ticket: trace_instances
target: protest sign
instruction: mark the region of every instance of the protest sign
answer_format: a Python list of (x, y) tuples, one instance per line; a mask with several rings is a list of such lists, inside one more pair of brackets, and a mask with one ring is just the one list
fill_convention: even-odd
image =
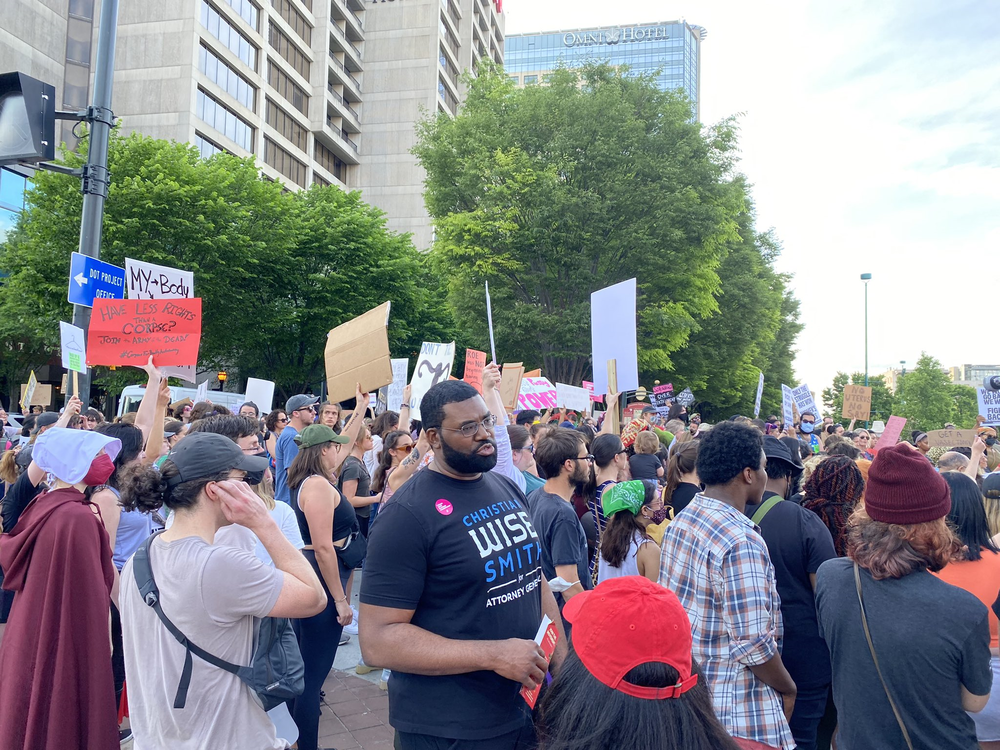
[(764, 381), (764, 375), (762, 371), (760, 373), (754, 408), (754, 418), (758, 418), (760, 413)]
[[(636, 279), (632, 279), (592, 293), (591, 298), (592, 340), (592, 357), (596, 393), (620, 392), (637, 390), (639, 386), (637, 356)], [(605, 364), (612, 359), (616, 360), (617, 388), (614, 392), (609, 387)]]
[(128, 299), (180, 299), (193, 297), (193, 272), (126, 258), (126, 290)]
[(812, 413), (818, 422), (821, 418), (820, 414), (808, 385), (809, 384), (802, 384), (791, 391), (800, 416), (806, 413)]
[(523, 377), (519, 393), (518, 410), (532, 410), (541, 411), (547, 409), (553, 409), (557, 407), (555, 386), (547, 378), (537, 377)]
[(85, 334), (83, 329), (60, 320), (61, 357), (62, 365), (65, 369), (77, 372), (87, 372)]
[(944, 429), (927, 432), (929, 447), (944, 447), (948, 448), (965, 447), (972, 447), (976, 436), (975, 430), (953, 430)]
[(653, 393), (659, 395), (666, 395), (669, 399), (673, 394), (673, 385), (674, 384), (670, 383), (665, 384), (655, 385), (653, 389)]
[(496, 353), (491, 300), (489, 291), (488, 280), (485, 284), (486, 299), (488, 324), (489, 332), (492, 362), (497, 362)]
[(978, 387), (977, 390), (980, 415), (986, 419), (985, 424), (993, 426), (1000, 425), (1000, 391), (995, 391), (987, 389), (983, 387)]
[(596, 395), (594, 383), (589, 381), (583, 381), (582, 384), (585, 389), (587, 389), (590, 396), (591, 401), (595, 403), (603, 403), (604, 399), (603, 395)]
[(869, 421), (871, 409), (872, 388), (859, 385), (845, 385), (843, 395), (842, 417), (846, 419)]
[(521, 363), (510, 363), (503, 366), (501, 374), (500, 393), (502, 403), (507, 411), (512, 411), (517, 409), (517, 403), (522, 381), (524, 374), (524, 369)]
[(675, 397), (675, 401), (688, 408), (692, 407), (696, 403), (696, 398), (690, 388), (685, 388), (682, 392)]
[(788, 386), (783, 384), (781, 385), (782, 395), (782, 419), (785, 429), (794, 425), (794, 398), (792, 389)]
[(33, 398), (37, 389), (38, 383), (36, 376), (33, 370), (30, 373), (28, 383), (21, 386), (21, 398), (20, 403), (23, 414), (27, 414), (30, 410), (30, 406), (34, 403)]
[(896, 416), (890, 416), (885, 428), (875, 446), (875, 453), (885, 447), (891, 447), (896, 445), (899, 439), (907, 420), (904, 418)]
[(325, 348), (325, 364), (329, 402), (339, 402), (354, 398), (358, 383), (363, 392), (372, 392), (393, 382), (387, 331), (391, 302), (385, 303), (335, 328), (329, 332)]
[(202, 402), (208, 400), (208, 380), (206, 380), (197, 386), (196, 391), (195, 402)]
[(275, 383), (271, 381), (254, 378), (248, 378), (245, 394), (246, 401), (256, 404), (262, 417), (267, 415), (272, 409), (273, 396), (275, 387)]
[(463, 380), (474, 387), (482, 395), (482, 379), (483, 371), (486, 365), (486, 353), (477, 350), (467, 349), (466, 354), (465, 369)]
[(542, 373), (541, 369), (536, 369), (531, 371), (525, 372), (524, 377), (542, 377)]
[(202, 302), (201, 298), (162, 300), (128, 299), (95, 299), (90, 324), (87, 357), (87, 365), (143, 366), (152, 354), (154, 365), (196, 365), (201, 336)]
[(403, 399), (403, 392), (407, 383), (408, 367), (409, 358), (399, 358), (390, 360), (392, 375), (392, 382), (386, 387), (386, 410), (398, 411), (401, 407)]
[(29, 384), (21, 384), (21, 401), (23, 413), (27, 414), (31, 406), (39, 406), (48, 407), (52, 400), (52, 385), (41, 383), (34, 381), (30, 397), (28, 394), (28, 387), (33, 384), (29, 377)]
[(557, 406), (573, 410), (579, 412), (588, 412), (590, 408), (590, 394), (587, 389), (556, 382), (557, 402)]
[(426, 393), (433, 385), (448, 380), (453, 365), (454, 355), (454, 341), (447, 344), (423, 342), (415, 369), (411, 386), (411, 419), (420, 420), (420, 403)]

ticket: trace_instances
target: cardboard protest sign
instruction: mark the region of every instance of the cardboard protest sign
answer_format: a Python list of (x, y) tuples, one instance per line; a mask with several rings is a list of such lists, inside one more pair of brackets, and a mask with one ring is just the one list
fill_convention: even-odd
[(531, 371), (525, 372), (524, 377), (533, 377), (538, 378), (542, 377), (542, 373), (541, 369), (536, 369)]
[(188, 299), (161, 300), (129, 299), (95, 299), (89, 328), (88, 365), (127, 365), (141, 367), (152, 354), (154, 365), (197, 365), (201, 334), (202, 314), (202, 299)]
[(522, 381), (524, 374), (524, 369), (521, 363), (510, 363), (504, 365), (501, 372), (500, 395), (504, 407), (508, 412), (517, 409), (517, 403)]
[(126, 258), (126, 291), (128, 299), (180, 299), (193, 297), (193, 272)]
[(843, 394), (844, 398), (842, 412), (842, 417), (846, 419), (862, 420), (869, 421), (871, 409), (872, 388), (859, 385), (845, 385)]
[(273, 395), (275, 387), (275, 383), (271, 381), (254, 378), (248, 378), (245, 394), (247, 401), (256, 404), (262, 417), (266, 415), (272, 410)]
[(985, 424), (993, 426), (1000, 425), (1000, 391), (995, 391), (989, 390), (983, 387), (978, 387), (977, 390), (980, 416), (985, 417)]
[(582, 384), (584, 388), (588, 390), (590, 397), (591, 401), (595, 403), (603, 403), (604, 399), (603, 395), (596, 395), (594, 383), (589, 381), (583, 381)]
[(783, 425), (787, 428), (793, 426), (794, 422), (794, 398), (792, 389), (788, 386), (783, 384), (781, 385), (782, 395), (782, 417)]
[(477, 350), (467, 349), (466, 354), (465, 370), (463, 380), (474, 387), (482, 395), (482, 379), (483, 371), (486, 365), (486, 353)]
[[(638, 390), (639, 385), (637, 355), (636, 279), (631, 279), (598, 291), (591, 294), (592, 352), (595, 392), (604, 393)], [(606, 370), (606, 362), (612, 359), (616, 360), (617, 389), (613, 391), (609, 388)]]
[(420, 403), (426, 393), (432, 386), (449, 378), (453, 364), (454, 356), (454, 341), (447, 344), (423, 342), (414, 372), (411, 387), (411, 418), (420, 420)]
[(409, 358), (397, 358), (390, 360), (392, 375), (392, 382), (386, 387), (386, 409), (389, 410), (397, 411), (401, 408), (403, 399), (403, 392), (407, 382), (408, 368)]
[(83, 329), (60, 320), (60, 332), (62, 365), (65, 369), (77, 372), (87, 372), (85, 333)]
[(590, 408), (590, 394), (587, 389), (556, 382), (557, 402), (557, 406), (573, 410), (579, 412), (588, 412)]
[(812, 413), (818, 422), (821, 418), (820, 414), (808, 385), (809, 384), (802, 384), (791, 391), (800, 416), (806, 413)]
[(890, 416), (883, 432), (876, 444), (875, 451), (881, 450), (882, 448), (895, 446), (898, 442), (907, 420), (904, 418), (896, 416)]
[(195, 402), (202, 402), (208, 400), (208, 380), (206, 380), (197, 386), (196, 391)]
[(950, 430), (945, 429), (927, 432), (929, 447), (944, 447), (948, 448), (965, 447), (972, 447), (976, 436), (975, 430)]
[(325, 365), (327, 380), (328, 399), (332, 402), (339, 402), (354, 398), (357, 385), (361, 386), (363, 392), (372, 392), (393, 382), (387, 331), (391, 302), (385, 303), (335, 328), (329, 332), (325, 348)]
[[(52, 385), (39, 383), (35, 379), (33, 383), (29, 377), (29, 384), (21, 384), (21, 402), (23, 413), (27, 413), (31, 406), (40, 406), (47, 407), (52, 401)], [(31, 391), (29, 396), (29, 386), (32, 386)]]
[(541, 411), (547, 409), (553, 409), (557, 407), (555, 386), (547, 378), (537, 377), (523, 377), (519, 393), (518, 410), (532, 410)]
[(761, 406), (762, 397), (764, 382), (764, 375), (762, 371), (760, 373), (754, 408), (754, 418), (759, 417)]
[(38, 382), (33, 369), (30, 373), (28, 383), (21, 385), (21, 397), (20, 402), (22, 413), (26, 414), (30, 411), (30, 406), (36, 403), (33, 399), (38, 386)]

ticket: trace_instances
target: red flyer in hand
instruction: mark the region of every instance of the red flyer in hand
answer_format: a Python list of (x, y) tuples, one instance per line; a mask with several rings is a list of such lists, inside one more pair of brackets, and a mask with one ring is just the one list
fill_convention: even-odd
[[(538, 631), (534, 640), (541, 647), (547, 663), (550, 662), (558, 641), (558, 632), (555, 625), (547, 615), (543, 617)], [(522, 686), (520, 693), (530, 707), (534, 708), (539, 696), (542, 684), (542, 683), (530, 690)]]

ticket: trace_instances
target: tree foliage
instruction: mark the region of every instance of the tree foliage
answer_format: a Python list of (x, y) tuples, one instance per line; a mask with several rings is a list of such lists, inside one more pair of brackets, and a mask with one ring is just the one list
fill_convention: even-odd
[[(652, 79), (595, 64), (578, 70), (556, 70), (547, 85), (516, 89), (500, 71), (485, 66), (470, 84), (467, 102), (456, 118), (439, 115), (423, 123), (415, 153), (427, 172), (425, 199), (438, 231), (432, 261), (448, 283), (448, 300), (460, 334), (483, 349), (488, 339), (483, 285), (490, 282), (499, 359), (542, 367), (550, 379), (577, 384), (591, 373), (590, 293), (632, 277), (637, 278), (639, 363), (644, 382), (659, 379), (688, 384), (723, 405), (752, 402), (759, 368), (790, 369), (791, 344), (797, 331), (794, 304), (784, 302), (783, 280), (771, 268), (773, 241), (754, 232), (751, 205), (743, 179), (733, 172), (737, 136), (732, 121), (706, 129), (692, 119), (690, 104), (681, 94), (658, 91)], [(784, 311), (793, 316), (782, 342), (776, 343)]]
[[(361, 201), (359, 194), (318, 186), (296, 194), (260, 177), (252, 160), (221, 153), (203, 160), (191, 146), (134, 135), (112, 137), (109, 158), (111, 181), (104, 221), (102, 260), (122, 266), (126, 257), (194, 271), (195, 294), (204, 300), (200, 366), (233, 370), (232, 383), (252, 376), (275, 380), (279, 395), (319, 386), (323, 376), (324, 337), (331, 328), (387, 300), (393, 301), (389, 344), (400, 357), (419, 350), (420, 340), (429, 334), (444, 338), (451, 329), (433, 273), (407, 237), (387, 232), (382, 214)], [(0, 350), (7, 390), (12, 391), (31, 368), (58, 356), (58, 322), (72, 316), (66, 296), (70, 252), (77, 247), (81, 204), (78, 179), (49, 172), (37, 172), (27, 196), (28, 205), (0, 252), (0, 267), (8, 272), (0, 299)], [(96, 381), (116, 385), (120, 377), (110, 377), (105, 368), (96, 368)], [(65, 164), (76, 167), (85, 161), (85, 151), (67, 154)]]
[[(915, 368), (901, 377), (898, 384), (896, 410), (898, 415), (907, 418), (907, 430), (934, 430), (943, 428), (944, 424), (952, 421), (956, 403), (953, 397), (953, 386), (947, 373), (943, 370), (939, 361), (926, 353), (922, 353)], [(972, 414), (973, 424), (976, 414)]]

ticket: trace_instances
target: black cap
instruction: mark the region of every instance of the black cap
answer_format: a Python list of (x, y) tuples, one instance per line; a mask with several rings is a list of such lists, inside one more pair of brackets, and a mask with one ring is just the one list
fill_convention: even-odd
[(236, 469), (251, 473), (263, 472), (267, 467), (267, 458), (244, 454), (241, 448), (229, 438), (215, 433), (196, 433), (186, 436), (167, 456), (177, 468), (180, 474), (169, 479), (167, 484), (172, 486), (185, 482), (214, 477), (224, 472)]
[(44, 412), (36, 416), (35, 425), (36, 428), (51, 426), (57, 423), (59, 419), (59, 414), (55, 412)]
[(648, 406), (643, 407), (641, 413), (644, 414), (657, 412), (657, 408), (651, 405), (646, 405)]
[(772, 460), (779, 460), (784, 462), (800, 472), (804, 468), (798, 455), (793, 455), (787, 446), (780, 440), (773, 436), (765, 436), (763, 442), (764, 452), (768, 462)]

